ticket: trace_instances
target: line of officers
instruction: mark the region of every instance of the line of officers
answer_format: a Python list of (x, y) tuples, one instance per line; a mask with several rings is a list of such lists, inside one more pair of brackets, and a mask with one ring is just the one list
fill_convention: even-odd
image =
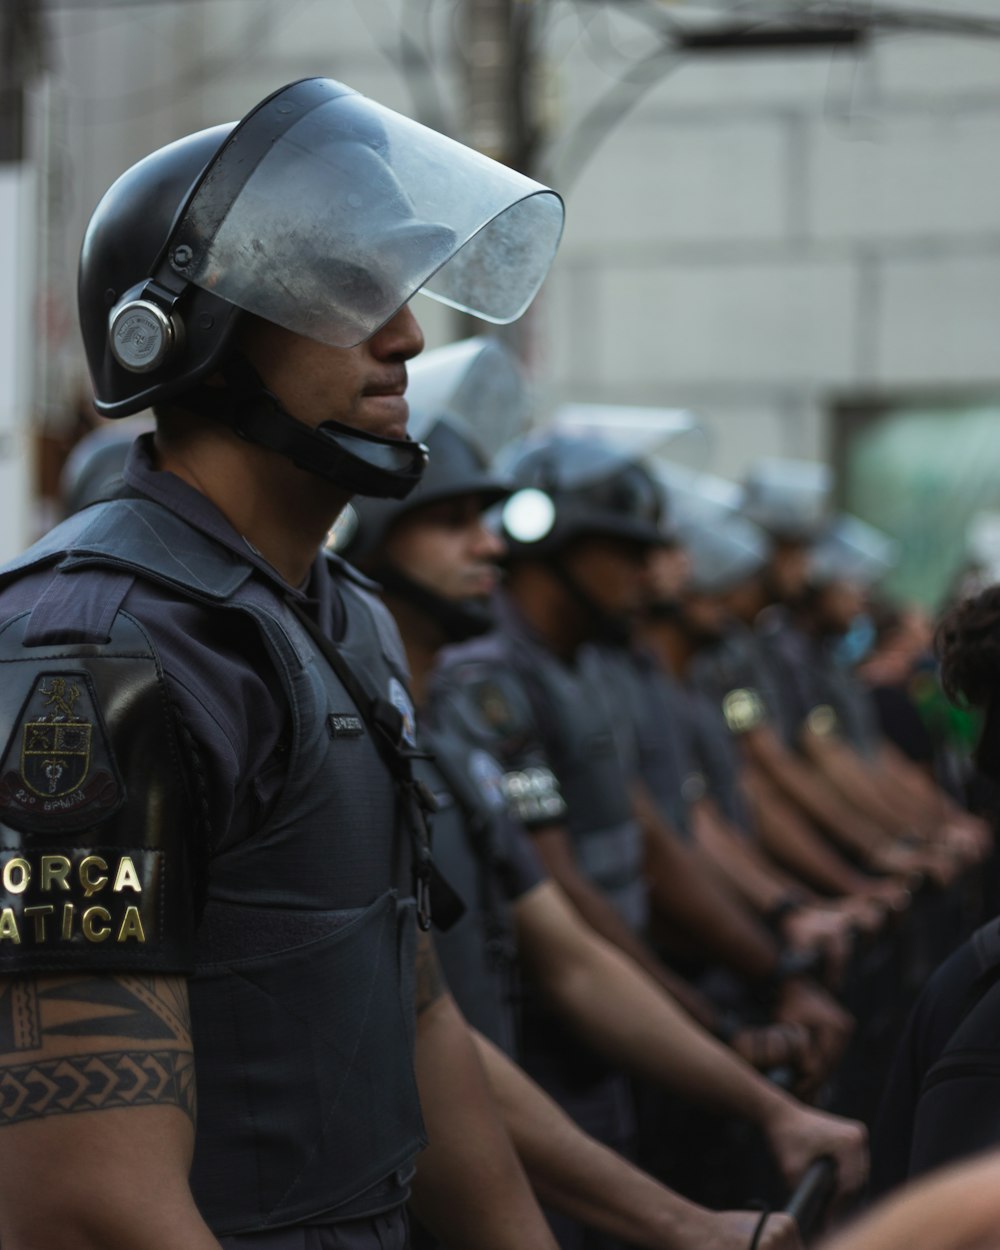
[[(405, 500), (357, 499), (338, 519), (329, 546), (377, 582), (402, 635), (412, 679), (418, 778), (434, 798), (434, 863), (467, 906), (436, 944), (448, 985), (473, 1029), (519, 1150), (564, 1250), (617, 1244), (664, 1245), (665, 1212), (695, 1246), (746, 1247), (759, 1223), (751, 1198), (777, 1205), (818, 1155), (835, 1159), (840, 1194), (862, 1193), (868, 1174), (868, 1133), (896, 1034), (921, 977), (980, 920), (991, 830), (881, 733), (870, 695), (852, 670), (867, 592), (893, 559), (888, 541), (850, 518), (830, 519), (830, 482), (822, 466), (790, 461), (761, 461), (735, 498), (714, 478), (640, 460), (604, 437), (552, 429), (512, 439), (490, 464), (477, 432), (501, 429), (527, 402), (521, 371), (497, 340), (479, 338), (426, 354), (410, 365), (411, 431), (431, 452), (425, 477)], [(117, 426), (70, 461), (69, 506), (78, 507), (104, 489), (124, 437)], [(793, 1248), (799, 1237), (790, 1221), (769, 1220), (757, 1244)]]

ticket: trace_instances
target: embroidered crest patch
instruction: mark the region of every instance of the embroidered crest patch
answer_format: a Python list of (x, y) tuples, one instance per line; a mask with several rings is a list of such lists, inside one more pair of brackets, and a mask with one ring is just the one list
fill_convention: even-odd
[(0, 816), (12, 827), (33, 830), (79, 829), (97, 823), (112, 814), (124, 799), (123, 787), (88, 673), (66, 672), (40, 674), (23, 705), (0, 762)]
[(388, 699), (400, 714), (402, 722), (401, 735), (404, 742), (411, 747), (416, 747), (416, 722), (413, 704), (407, 691), (398, 679), (391, 676), (388, 687)]
[(813, 707), (806, 718), (806, 725), (809, 731), (816, 736), (821, 737), (829, 736), (835, 733), (838, 727), (838, 720), (836, 712), (830, 705), (824, 704)]
[(735, 735), (746, 733), (760, 725), (766, 718), (765, 707), (758, 693), (751, 689), (738, 689), (729, 692), (724, 698), (722, 705), (724, 717), (728, 728)]
[(474, 750), (468, 758), (469, 773), (476, 783), (488, 807), (493, 810), (501, 810), (505, 805), (505, 797), (503, 787), (503, 772), (498, 762), (484, 750)]

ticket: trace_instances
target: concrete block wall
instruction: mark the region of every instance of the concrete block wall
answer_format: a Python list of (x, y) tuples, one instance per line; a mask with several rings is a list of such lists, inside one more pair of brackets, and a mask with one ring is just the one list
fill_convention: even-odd
[[(1000, 393), (1000, 42), (909, 34), (878, 39), (859, 56), (813, 52), (787, 56), (693, 56), (674, 63), (636, 109), (600, 144), (568, 191), (568, 229), (553, 279), (552, 390), (557, 397), (580, 396), (693, 406), (703, 413), (713, 436), (716, 471), (737, 476), (758, 454), (828, 455), (832, 445), (831, 412), (843, 399), (970, 391)], [(609, 81), (594, 71), (595, 44), (582, 46), (566, 28), (566, 45), (557, 55), (563, 125), (571, 126)], [(623, 16), (616, 29), (620, 42), (638, 29)], [(924, 7), (969, 12), (976, 8), (948, 3)]]
[[(650, 39), (625, 9), (550, 4), (542, 78), (553, 117), (547, 174), (567, 193), (568, 229), (554, 272), (530, 318), (533, 365), (546, 403), (579, 398), (690, 406), (704, 413), (717, 472), (738, 475), (757, 454), (826, 455), (830, 447), (830, 411), (839, 400), (925, 388), (1000, 391), (1000, 57), (1000, 42), (912, 34), (880, 37), (858, 56), (842, 53), (676, 58), (617, 126), (594, 149), (576, 178), (565, 162), (580, 119)], [(404, 0), (380, 5), (210, 0), (121, 11), (54, 9), (51, 93), (63, 104), (57, 147), (63, 161), (62, 242), (50, 264), (50, 294), (72, 319), (76, 255), (87, 215), (110, 179), (143, 153), (183, 132), (238, 114), (273, 86), (310, 73), (332, 74), (402, 111), (413, 112), (413, 95), (393, 64)], [(448, 44), (452, 6), (437, 6), (430, 27), (444, 109), (457, 124), (456, 60)], [(430, 344), (450, 338), (454, 321), (429, 300), (420, 304)], [(924, 8), (995, 16), (995, 0), (920, 0)]]

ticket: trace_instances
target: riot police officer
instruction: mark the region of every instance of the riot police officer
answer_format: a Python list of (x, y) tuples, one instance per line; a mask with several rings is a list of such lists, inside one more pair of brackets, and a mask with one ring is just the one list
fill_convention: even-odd
[[(629, 779), (606, 694), (578, 662), (582, 644), (599, 636), (620, 638), (625, 610), (636, 605), (644, 552), (661, 541), (658, 491), (642, 466), (599, 441), (575, 436), (540, 434), (521, 443), (510, 453), (521, 490), (504, 506), (504, 535), (509, 544), (507, 593), (498, 608), (498, 624), (490, 634), (448, 650), (435, 679), (435, 697), (463, 708), (483, 747), (501, 759), (508, 810), (529, 829), (545, 865), (587, 922), (673, 993), (678, 980), (646, 944), (643, 937), (650, 904), (643, 831), (631, 803)], [(532, 1000), (525, 1024), (527, 1068), (587, 1129), (611, 1144), (624, 1145), (633, 1131), (627, 1090), (615, 1068), (579, 1051), (565, 1027), (541, 1001)], [(692, 896), (701, 890), (692, 867), (677, 853), (677, 877), (686, 870)], [(765, 964), (774, 948), (766, 934), (759, 949)], [(675, 855), (669, 840), (659, 862)]]
[(557, 196), (327, 79), (309, 79), (276, 91), (238, 123), (190, 135), (140, 161), (107, 192), (91, 219), (80, 261), (80, 318), (100, 413), (115, 418), (155, 405), (157, 435), (140, 439), (126, 468), (124, 496), (82, 510), (1, 573), (0, 611), (3, 658), (2, 939), (4, 1169), (0, 1181), (0, 1238), (5, 1246), (156, 1247), (402, 1245), (415, 1159), (427, 1139), (413, 1196), (425, 1220), (456, 1244), (552, 1245), (495, 1110), (464, 1023), (441, 984), (426, 926), (446, 891), (435, 882), (410, 754), (412, 714), (397, 635), (364, 581), (318, 551), (333, 520), (354, 491), (401, 496), (420, 479), (426, 452), (406, 435), (406, 363), (423, 345), (407, 302), (418, 288), (500, 322), (517, 316), (540, 284), (558, 241), (563, 211)]
[[(492, 730), (480, 718), (475, 698), (435, 697), (433, 668), (441, 648), (483, 634), (493, 623), (489, 603), (503, 546), (482, 520), (483, 512), (510, 492), (510, 485), (487, 466), (470, 424), (495, 432), (501, 421), (494, 404), (516, 414), (518, 385), (515, 364), (495, 341), (476, 339), (426, 354), (411, 370), (412, 426), (429, 447), (430, 465), (420, 485), (403, 501), (358, 500), (335, 530), (335, 544), (381, 582), (406, 647), (417, 704), (418, 743), (430, 753), (421, 770), (438, 803), (434, 832), (435, 858), (467, 900), (468, 912), (438, 943), (447, 980), (467, 1018), (495, 1045), (517, 1058), (518, 971), (526, 969), (580, 1049), (594, 1048), (638, 1074), (760, 1122), (791, 1179), (812, 1150), (835, 1150), (842, 1158), (844, 1184), (851, 1185), (863, 1153), (859, 1128), (815, 1114), (772, 1089), (687, 1020), (639, 969), (589, 928), (539, 866), (525, 833), (504, 809), (502, 768), (488, 750)], [(546, 1104), (523, 1078), (519, 1084), (495, 1053), (486, 1052), (492, 1078), (501, 1082), (516, 1141), (524, 1138), (515, 1125), (532, 1124), (534, 1171), (562, 1214), (577, 1214), (579, 1193), (589, 1196), (585, 1223), (622, 1235), (618, 1203), (630, 1192), (628, 1241), (645, 1243), (660, 1210), (682, 1226), (679, 1243), (722, 1244), (739, 1237), (746, 1215), (709, 1215), (630, 1172), (619, 1157), (595, 1149), (565, 1122), (557, 1127)], [(566, 1237), (568, 1224), (561, 1218), (556, 1228)]]

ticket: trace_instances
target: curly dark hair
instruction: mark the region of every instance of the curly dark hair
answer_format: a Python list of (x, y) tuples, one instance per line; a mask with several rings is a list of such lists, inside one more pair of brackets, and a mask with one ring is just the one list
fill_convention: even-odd
[(942, 685), (950, 700), (985, 709), (985, 716), (972, 759), (980, 773), (994, 781), (1000, 781), (1000, 699), (996, 696), (1000, 685), (1000, 585), (991, 586), (956, 605), (942, 619), (936, 632), (935, 647), (939, 660)]
[(953, 701), (984, 707), (991, 702), (1000, 685), (1000, 585), (995, 585), (956, 605), (942, 619), (935, 634), (935, 649), (941, 664), (941, 681), (946, 692)]

